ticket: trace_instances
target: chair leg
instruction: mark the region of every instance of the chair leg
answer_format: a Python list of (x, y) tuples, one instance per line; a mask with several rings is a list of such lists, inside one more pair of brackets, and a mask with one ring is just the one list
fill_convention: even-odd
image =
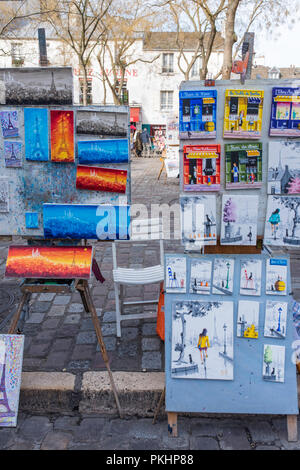
[(119, 285), (118, 283), (114, 283), (115, 295), (116, 313), (116, 321), (117, 333), (117, 337), (120, 338), (121, 336), (121, 313), (120, 308), (119, 289)]

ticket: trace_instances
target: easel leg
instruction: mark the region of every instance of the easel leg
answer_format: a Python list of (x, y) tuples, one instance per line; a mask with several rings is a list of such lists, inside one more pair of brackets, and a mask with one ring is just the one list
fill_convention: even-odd
[(156, 420), (162, 404), (165, 397), (165, 386), (162, 392), (156, 409), (155, 412), (152, 424), (155, 424)]
[(110, 381), (114, 395), (119, 415), (122, 419), (122, 414), (120, 405), (110, 366), (105, 345), (103, 340), (101, 328), (99, 320), (97, 316), (96, 310), (93, 302), (87, 282), (85, 282), (76, 288), (82, 291), (84, 295), (86, 303), (91, 314), (96, 334), (102, 355), (104, 361), (109, 375)]
[(24, 306), (29, 300), (31, 296), (31, 294), (29, 293), (23, 293), (20, 303), (14, 316), (10, 325), (10, 327), (8, 333), (9, 334), (14, 334), (16, 331), (17, 326), (20, 318), (20, 316), (23, 310)]
[(297, 415), (287, 415), (287, 421), (288, 441), (291, 442), (296, 442), (298, 439), (297, 418)]
[(168, 412), (168, 431), (170, 436), (172, 437), (176, 437), (178, 436), (177, 423), (177, 413), (173, 412)]

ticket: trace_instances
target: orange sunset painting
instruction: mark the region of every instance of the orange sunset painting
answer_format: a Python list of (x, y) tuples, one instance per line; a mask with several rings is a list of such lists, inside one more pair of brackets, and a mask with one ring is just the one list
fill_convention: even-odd
[(69, 279), (74, 278), (89, 279), (91, 274), (92, 256), (93, 252), (92, 247), (72, 246), (54, 246), (50, 247), (42, 246), (10, 246), (8, 253), (5, 276), (7, 277), (48, 278), (54, 279), (57, 278)]
[(74, 153), (74, 115), (73, 111), (50, 110), (51, 136), (51, 161), (56, 162), (74, 162), (75, 158)]
[(82, 189), (113, 192), (122, 193), (126, 193), (127, 171), (125, 170), (114, 169), (108, 168), (104, 168), (84, 166), (77, 166), (76, 189)]

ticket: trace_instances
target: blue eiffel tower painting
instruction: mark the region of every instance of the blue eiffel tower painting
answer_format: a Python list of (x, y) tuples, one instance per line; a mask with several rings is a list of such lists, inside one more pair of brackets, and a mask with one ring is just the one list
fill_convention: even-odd
[(0, 114), (0, 118), (3, 137), (4, 138), (18, 137), (19, 135), (18, 122), (18, 112), (16, 111), (1, 111)]
[(26, 160), (41, 161), (49, 161), (49, 151), (48, 128), (48, 110), (40, 108), (24, 108), (24, 117), (25, 139), (25, 152)]

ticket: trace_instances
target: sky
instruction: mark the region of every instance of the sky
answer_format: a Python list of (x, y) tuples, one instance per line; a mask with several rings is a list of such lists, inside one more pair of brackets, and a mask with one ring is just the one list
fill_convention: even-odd
[(256, 54), (256, 56), (261, 55), (265, 55), (265, 61), (264, 65), (268, 66), (287, 67), (294, 64), (296, 67), (300, 67), (300, 59), (299, 36), (300, 20), (292, 28), (285, 25), (272, 30), (272, 34), (262, 33), (257, 34), (254, 43)]

